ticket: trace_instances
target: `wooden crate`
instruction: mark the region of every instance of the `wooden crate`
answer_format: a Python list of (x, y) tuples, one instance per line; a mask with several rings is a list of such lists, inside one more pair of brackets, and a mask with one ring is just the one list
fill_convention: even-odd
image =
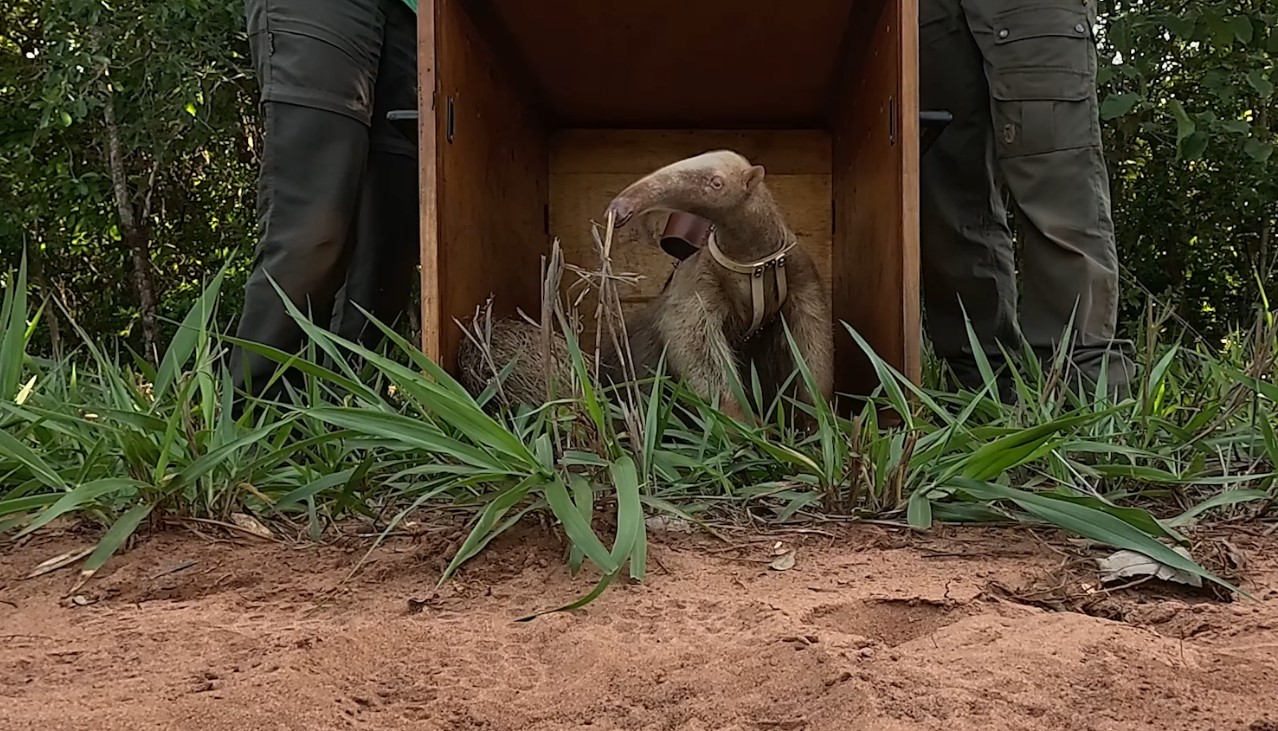
[[(840, 320), (854, 327), (890, 363), (913, 380), (919, 378), (918, 196), (917, 0), (649, 0), (621, 5), (589, 0), (423, 0), (419, 5), (421, 208), (423, 350), (451, 371), (462, 335), (454, 320), (465, 320), (492, 294), (495, 315), (539, 311), (540, 258), (558, 236), (568, 261), (592, 269), (596, 263), (589, 222), (601, 219), (606, 203), (630, 181), (676, 159), (720, 147), (733, 148), (767, 169), (767, 179), (799, 239), (824, 267), (835, 320), (837, 391), (864, 395), (878, 380)], [(655, 245), (662, 220), (626, 228), (614, 245), (614, 268), (645, 275), (638, 286), (621, 293), (631, 308), (655, 296), (676, 262)]]

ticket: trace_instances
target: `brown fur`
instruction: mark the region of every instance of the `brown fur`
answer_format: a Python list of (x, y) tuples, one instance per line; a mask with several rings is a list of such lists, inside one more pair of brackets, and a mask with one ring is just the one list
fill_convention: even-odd
[[(488, 402), (490, 412), (502, 402), (538, 406), (547, 402), (549, 377), (555, 378), (555, 399), (569, 398), (573, 395), (574, 382), (567, 342), (561, 333), (551, 332), (550, 364), (546, 363), (541, 327), (514, 317), (493, 320), (486, 344), (488, 353), (468, 336), (464, 336), (457, 355), (458, 382), (474, 397), (494, 382), (511, 361), (518, 361), (501, 383), (499, 392)], [(470, 334), (483, 338), (483, 325)]]
[[(765, 324), (749, 341), (742, 341), (751, 323), (750, 276), (724, 269), (705, 248), (682, 261), (657, 299), (627, 320), (630, 355), (636, 376), (655, 368), (665, 350), (666, 370), (704, 398), (716, 399), (731, 413), (740, 414), (722, 363), (725, 353), (737, 369), (747, 393), (750, 389), (750, 365), (758, 371), (765, 408), (775, 399), (787, 377), (796, 374), (788, 392), (811, 404), (814, 399), (797, 373), (782, 322), (788, 325), (800, 353), (815, 379), (821, 397), (827, 400), (833, 396), (833, 345), (832, 318), (816, 264), (800, 245), (790, 250), (786, 258), (788, 296), (778, 308), (775, 279), (765, 274)], [(720, 150), (685, 159), (651, 173), (623, 190), (608, 206), (618, 228), (650, 210), (686, 211), (713, 222), (719, 246), (725, 255), (741, 263), (763, 259), (795, 239), (764, 180), (764, 170), (733, 151)], [(604, 370), (611, 380), (620, 376), (617, 353), (608, 350), (603, 357)]]

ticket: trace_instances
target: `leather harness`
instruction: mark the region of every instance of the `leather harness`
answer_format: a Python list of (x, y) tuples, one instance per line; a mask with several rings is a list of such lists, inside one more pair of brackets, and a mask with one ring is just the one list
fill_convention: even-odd
[(766, 302), (764, 290), (764, 275), (771, 270), (776, 282), (778, 312), (789, 294), (785, 268), (786, 254), (799, 243), (794, 240), (764, 258), (748, 263), (739, 262), (728, 257), (718, 246), (714, 225), (704, 219), (687, 213), (678, 212), (671, 214), (661, 240), (662, 249), (679, 259), (684, 260), (700, 249), (702, 240), (716, 262), (725, 269), (751, 277), (752, 320), (749, 328), (742, 337), (741, 341), (748, 341), (763, 327), (766, 313)]

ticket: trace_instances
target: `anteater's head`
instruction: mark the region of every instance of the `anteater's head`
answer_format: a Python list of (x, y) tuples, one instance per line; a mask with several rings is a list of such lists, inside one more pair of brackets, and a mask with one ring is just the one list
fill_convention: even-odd
[(622, 227), (636, 216), (654, 210), (685, 211), (713, 221), (721, 218), (723, 213), (737, 209), (746, 204), (758, 190), (765, 173), (763, 166), (751, 164), (744, 156), (729, 150), (719, 150), (705, 153), (672, 163), (653, 172), (630, 185), (612, 200), (605, 212), (614, 214), (616, 227)]

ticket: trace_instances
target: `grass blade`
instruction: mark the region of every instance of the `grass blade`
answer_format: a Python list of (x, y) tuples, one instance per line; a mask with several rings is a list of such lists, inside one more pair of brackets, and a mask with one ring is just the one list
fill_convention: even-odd
[(24, 466), (38, 479), (47, 486), (55, 489), (64, 490), (70, 488), (62, 477), (45, 461), (26, 445), (19, 441), (7, 431), (0, 429), (0, 459), (10, 459)]
[(1274, 496), (1267, 491), (1257, 490), (1232, 490), (1225, 492), (1219, 493), (1203, 501), (1176, 517), (1165, 522), (1171, 527), (1181, 527), (1189, 524), (1198, 516), (1212, 509), (1231, 506), (1258, 500), (1275, 500)]
[(604, 546), (589, 524), (582, 517), (570, 497), (567, 489), (559, 476), (555, 475), (543, 484), (542, 490), (552, 511), (563, 526), (566, 534), (573, 545), (581, 547), (586, 556), (607, 575), (618, 571), (619, 563)]
[(80, 578), (69, 593), (74, 593), (92, 578), (132, 535), (143, 520), (149, 516), (155, 506), (147, 503), (135, 506), (123, 514), (104, 535), (93, 552), (86, 561), (80, 573)]
[(1084, 505), (1049, 498), (1033, 493), (961, 477), (949, 481), (951, 485), (960, 489), (979, 500), (1005, 500), (1013, 503), (1030, 513), (1068, 532), (1089, 538), (1112, 547), (1132, 550), (1162, 563), (1218, 584), (1234, 592), (1248, 596), (1238, 588), (1226, 582), (1119, 517)]
[(642, 580), (645, 570), (646, 556), (636, 554), (636, 550), (647, 545), (644, 543), (646, 526), (640, 498), (639, 481), (634, 461), (628, 455), (624, 455), (613, 463), (610, 470), (617, 493), (617, 531), (611, 556), (619, 567), (628, 557), (631, 561), (631, 577), (636, 580)]
[(27, 258), (24, 251), (16, 281), (12, 282), (7, 281), (3, 301), (0, 305), (0, 348), (0, 399), (10, 400), (15, 398), (22, 375), (28, 340), (28, 311)]
[(153, 390), (156, 401), (161, 401), (195, 351), (197, 345), (211, 323), (222, 283), (229, 266), (229, 262), (223, 266), (186, 315), (165, 352), (155, 376)]
[(62, 496), (14, 537), (20, 538), (33, 532), (62, 516), (78, 510), (106, 495), (116, 493), (123, 497), (130, 497), (146, 485), (135, 480), (122, 478), (106, 478), (82, 484)]

